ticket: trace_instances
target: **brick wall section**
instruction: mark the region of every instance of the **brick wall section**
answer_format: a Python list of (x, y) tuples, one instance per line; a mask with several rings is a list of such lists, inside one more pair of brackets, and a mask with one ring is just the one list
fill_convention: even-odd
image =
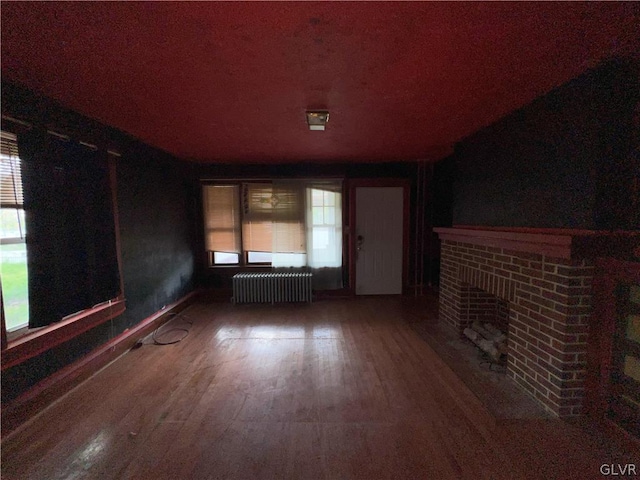
[(474, 321), (487, 322), (491, 323), (496, 327), (506, 333), (508, 332), (509, 314), (509, 302), (463, 281), (460, 285), (460, 314), (458, 327), (461, 331)]
[(509, 306), (509, 302), (503, 299), (496, 297), (496, 312), (495, 316), (494, 321), (495, 326), (504, 332), (508, 334), (508, 327), (510, 312)]
[(556, 415), (563, 417), (580, 415), (584, 390), (588, 325), (591, 308), (591, 284), (593, 276), (593, 264), (583, 260), (568, 260), (492, 247), (480, 246), (443, 239), (440, 286), (440, 320), (460, 331), (469, 320), (470, 307), (464, 304), (476, 287), (509, 302), (509, 333), (508, 374), (547, 409)]
[(493, 322), (496, 312), (497, 298), (481, 289), (472, 286), (466, 283), (462, 283), (460, 288), (461, 290), (460, 300), (461, 306), (459, 328), (462, 330), (474, 321), (487, 322)]

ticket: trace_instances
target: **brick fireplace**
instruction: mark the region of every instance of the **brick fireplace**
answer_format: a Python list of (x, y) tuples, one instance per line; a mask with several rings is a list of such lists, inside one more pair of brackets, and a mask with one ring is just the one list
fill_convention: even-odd
[(501, 329), (508, 331), (507, 374), (554, 415), (567, 417), (581, 414), (585, 387), (589, 322), (592, 308), (592, 286), (595, 256), (615, 250), (617, 240), (608, 235), (595, 232), (552, 230), (523, 231), (457, 228), (435, 228), (441, 239), (441, 261), (439, 315), (440, 320), (460, 332), (473, 321), (497, 317)]

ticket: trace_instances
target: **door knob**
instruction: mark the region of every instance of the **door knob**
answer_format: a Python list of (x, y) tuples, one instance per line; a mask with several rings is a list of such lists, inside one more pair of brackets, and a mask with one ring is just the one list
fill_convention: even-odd
[(363, 243), (364, 239), (362, 235), (358, 235), (357, 237), (356, 246), (356, 250), (359, 251), (361, 250)]

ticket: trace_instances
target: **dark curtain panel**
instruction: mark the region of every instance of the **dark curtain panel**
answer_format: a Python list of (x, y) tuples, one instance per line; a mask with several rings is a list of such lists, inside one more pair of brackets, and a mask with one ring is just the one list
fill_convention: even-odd
[(29, 328), (40, 327), (60, 320), (64, 317), (116, 297), (120, 288), (112, 198), (106, 152), (92, 150), (72, 141), (62, 141), (42, 131), (32, 130), (18, 137), (18, 146), (22, 163), (29, 283)]

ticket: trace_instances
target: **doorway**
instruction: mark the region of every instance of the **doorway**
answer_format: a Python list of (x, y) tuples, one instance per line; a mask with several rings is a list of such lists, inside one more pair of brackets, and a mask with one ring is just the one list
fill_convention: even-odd
[(355, 295), (378, 295), (401, 294), (403, 290), (405, 272), (407, 216), (405, 210), (408, 193), (408, 186), (401, 184), (388, 185), (356, 186), (352, 189), (353, 195), (355, 219), (352, 237), (352, 250), (355, 266)]

